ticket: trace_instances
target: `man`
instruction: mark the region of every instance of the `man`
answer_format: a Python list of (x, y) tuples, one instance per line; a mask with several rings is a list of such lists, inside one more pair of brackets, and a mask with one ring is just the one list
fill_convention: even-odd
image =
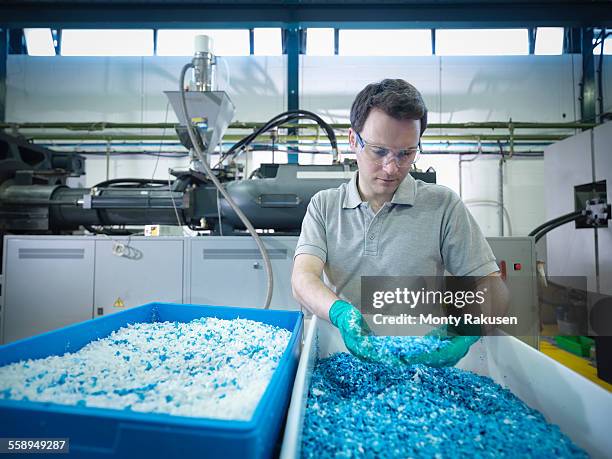
[[(292, 280), (293, 294), (298, 301), (319, 317), (330, 321), (339, 328), (347, 348), (361, 358), (376, 360), (371, 344), (363, 332), (367, 327), (356, 306), (360, 305), (360, 276), (443, 276), (445, 268), (453, 275), (478, 277), (497, 276), (498, 268), (493, 254), (477, 224), (457, 195), (447, 188), (413, 179), (409, 172), (419, 153), (421, 136), (427, 126), (427, 109), (419, 92), (415, 87), (401, 79), (387, 79), (367, 86), (358, 94), (352, 106), (350, 115), (349, 144), (357, 159), (358, 171), (351, 181), (335, 189), (323, 190), (313, 197), (308, 207), (295, 253)], [(432, 361), (453, 364), (464, 355), (475, 339), (458, 338), (445, 355), (439, 355)], [(320, 279), (324, 272), (325, 282)]]

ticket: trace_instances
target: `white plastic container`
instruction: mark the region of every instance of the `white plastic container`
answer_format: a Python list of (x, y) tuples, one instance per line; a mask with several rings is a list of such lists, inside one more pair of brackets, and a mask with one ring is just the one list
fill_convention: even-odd
[[(529, 406), (541, 412), (549, 422), (555, 424), (578, 445), (584, 449), (594, 458), (608, 458), (612, 456), (612, 393), (597, 385), (515, 338), (510, 336), (485, 337), (472, 346), (469, 353), (457, 366), (491, 378), (500, 385), (506, 387)], [(312, 372), (318, 358), (323, 358), (336, 352), (347, 352), (338, 331), (328, 322), (313, 317), (307, 331), (293, 389), (280, 458), (289, 459), (300, 457), (303, 421)]]

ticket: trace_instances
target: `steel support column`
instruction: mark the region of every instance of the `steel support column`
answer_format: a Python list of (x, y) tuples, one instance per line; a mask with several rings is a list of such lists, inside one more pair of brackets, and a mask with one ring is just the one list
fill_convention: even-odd
[(595, 69), (595, 61), (593, 53), (593, 30), (589, 28), (582, 29), (581, 43), (582, 63), (581, 95), (580, 97), (581, 119), (584, 122), (596, 122), (596, 92)]
[(7, 74), (8, 46), (8, 29), (0, 29), (0, 122), (4, 122), (6, 119), (6, 98), (7, 92), (6, 90), (7, 86), (6, 82)]
[[(287, 56), (287, 110), (296, 110), (300, 108), (299, 103), (299, 57), (301, 45), (300, 34), (300, 29), (298, 24), (289, 24), (285, 32), (285, 48)], [(288, 163), (297, 163), (298, 159), (297, 146), (294, 148), (289, 146)], [(298, 134), (296, 129), (290, 129), (290, 135)]]
[(537, 38), (536, 33), (537, 35), (537, 28), (528, 28), (528, 40), (529, 54), (531, 55), (535, 54), (536, 38)]

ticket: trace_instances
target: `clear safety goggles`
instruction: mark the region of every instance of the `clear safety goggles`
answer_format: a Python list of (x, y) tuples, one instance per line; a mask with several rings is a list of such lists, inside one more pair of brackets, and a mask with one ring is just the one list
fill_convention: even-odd
[(421, 151), (420, 143), (418, 146), (405, 149), (393, 150), (386, 147), (373, 144), (366, 141), (361, 137), (359, 133), (355, 132), (358, 145), (369, 161), (380, 166), (384, 166), (394, 161), (398, 168), (407, 168), (412, 166), (417, 161)]

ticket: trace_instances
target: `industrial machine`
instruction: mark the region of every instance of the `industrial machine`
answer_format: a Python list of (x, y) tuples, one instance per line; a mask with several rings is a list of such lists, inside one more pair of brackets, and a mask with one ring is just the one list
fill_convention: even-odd
[(538, 259), (546, 262), (548, 285), (553, 285), (555, 291), (561, 291), (566, 299), (562, 305), (556, 307), (557, 322), (561, 319), (564, 324), (580, 331), (573, 334), (593, 336), (595, 340), (595, 351), (599, 378), (612, 383), (612, 228), (609, 224), (610, 214), (610, 200), (607, 188), (612, 181), (612, 157), (609, 153), (612, 140), (612, 123), (608, 122), (551, 145), (545, 149), (544, 166), (546, 173), (545, 200), (548, 223), (547, 227), (538, 231), (536, 237), (547, 229), (552, 229), (546, 236), (546, 245), (538, 255)]
[[(85, 157), (74, 154), (53, 152), (15, 137), (0, 133), (0, 234), (62, 234), (84, 227), (93, 233), (130, 234), (123, 227), (153, 224), (166, 225), (183, 225), (221, 235), (242, 234), (248, 226), (240, 216), (240, 212), (259, 230), (272, 230), (286, 234), (298, 234), (310, 198), (319, 190), (338, 186), (349, 179), (357, 167), (354, 161), (339, 162), (336, 138), (333, 129), (316, 114), (303, 110), (294, 110), (279, 114), (226, 151), (217, 165), (210, 168), (210, 156), (218, 145), (234, 114), (234, 106), (225, 91), (214, 91), (215, 59), (208, 36), (197, 36), (195, 57), (183, 70), (182, 78), (190, 66), (194, 69), (188, 92), (184, 90), (181, 77), (181, 91), (165, 91), (180, 123), (176, 130), (182, 143), (190, 152), (189, 167), (183, 170), (172, 170), (174, 178), (171, 182), (138, 178), (123, 178), (104, 181), (91, 188), (71, 188), (66, 185), (66, 178), (84, 174)], [(235, 167), (230, 160), (245, 151), (258, 136), (285, 124), (302, 120), (315, 121), (329, 138), (334, 162), (330, 165), (264, 164), (247, 179), (237, 180)], [(417, 178), (435, 183), (435, 171), (424, 172), (411, 171)], [(240, 211), (231, 204), (234, 200)]]

